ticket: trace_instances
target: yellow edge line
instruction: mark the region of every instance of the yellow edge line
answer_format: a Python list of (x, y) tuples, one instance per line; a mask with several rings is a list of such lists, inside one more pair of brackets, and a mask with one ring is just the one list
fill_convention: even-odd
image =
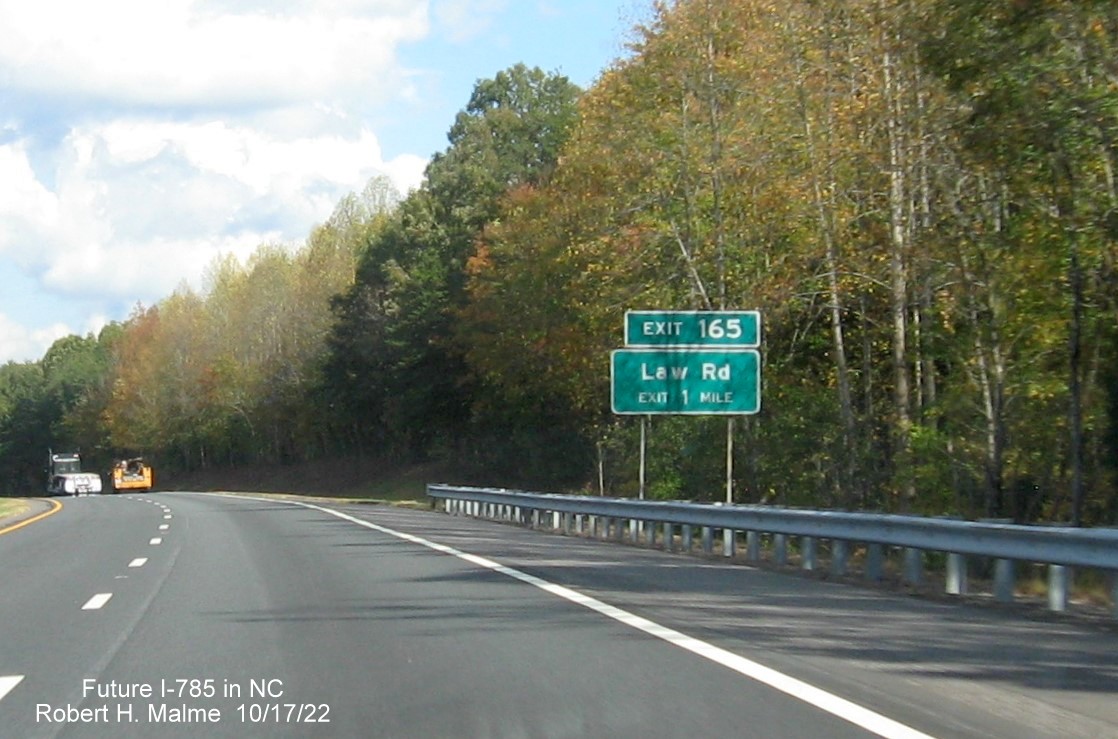
[(56, 500), (50, 500), (49, 503), (53, 506), (51, 510), (42, 513), (20, 522), (4, 528), (0, 528), (0, 535), (6, 534), (31, 524), (56, 513), (63, 508), (62, 503)]

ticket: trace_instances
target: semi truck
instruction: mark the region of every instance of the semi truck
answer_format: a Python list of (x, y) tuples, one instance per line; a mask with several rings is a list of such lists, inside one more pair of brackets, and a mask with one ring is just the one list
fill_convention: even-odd
[(48, 451), (48, 471), (47, 493), (53, 495), (79, 495), (100, 494), (102, 490), (102, 480), (98, 473), (83, 472), (81, 468), (81, 458), (79, 453), (56, 453)]

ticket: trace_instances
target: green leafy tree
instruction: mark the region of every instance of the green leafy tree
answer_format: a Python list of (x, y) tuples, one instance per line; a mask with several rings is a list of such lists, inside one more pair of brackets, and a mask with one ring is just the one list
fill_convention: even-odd
[(455, 335), (458, 312), (466, 302), (466, 267), (482, 229), (498, 215), (501, 199), (510, 188), (542, 182), (555, 167), (560, 146), (576, 116), (575, 105), (579, 90), (564, 77), (517, 65), (477, 84), (465, 109), (459, 113), (449, 133), (450, 146), (429, 163), (424, 185), (406, 198), (389, 222), (369, 240), (358, 265), (354, 285), (335, 302), (337, 321), (332, 332), (325, 393), (336, 399), (350, 399), (347, 424), (359, 449), (383, 444), (403, 455), (421, 456), (439, 444), (456, 444), (463, 439), (476, 388)]
[(1064, 255), (1066, 280), (1067, 326), (1066, 336), (1068, 456), (1071, 521), (1082, 524), (1090, 475), (1100, 467), (1098, 458), (1088, 467), (1086, 453), (1094, 445), (1088, 430), (1098, 424), (1088, 414), (1093, 364), (1102, 353), (1091, 346), (1097, 334), (1098, 305), (1114, 306), (1113, 293), (1092, 294), (1092, 287), (1106, 285), (1114, 262), (1115, 234), (1111, 226), (1118, 201), (1113, 174), (1118, 158), (1118, 95), (1113, 84), (1117, 70), (1114, 51), (1118, 35), (1118, 11), (1112, 3), (1097, 0), (1027, 3), (993, 0), (939, 0), (929, 5), (923, 50), (926, 63), (966, 104), (968, 115), (957, 124), (970, 156), (1002, 174), (1002, 182), (1016, 227), (1011, 231), (1016, 246), (1035, 244)]

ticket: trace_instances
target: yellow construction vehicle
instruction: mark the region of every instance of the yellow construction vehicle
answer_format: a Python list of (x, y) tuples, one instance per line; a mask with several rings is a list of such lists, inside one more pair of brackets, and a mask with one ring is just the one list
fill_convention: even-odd
[(144, 459), (139, 457), (131, 459), (121, 460), (115, 463), (112, 472), (112, 484), (114, 492), (133, 490), (149, 491), (153, 484), (153, 472), (151, 467), (144, 463)]

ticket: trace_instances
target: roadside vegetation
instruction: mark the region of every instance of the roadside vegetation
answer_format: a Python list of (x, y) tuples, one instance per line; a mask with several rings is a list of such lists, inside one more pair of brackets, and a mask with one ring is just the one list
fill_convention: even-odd
[[(518, 65), (477, 83), (417, 190), (402, 196), (381, 178), (344, 200), (300, 245), (262, 245), (250, 261), (219, 260), (201, 291), (184, 288), (94, 336), (62, 338), (39, 361), (0, 367), (0, 489), (11, 495), (39, 489), (46, 447), (79, 447), (100, 466), (117, 453), (146, 454), (156, 465), (160, 484), (262, 466), (280, 470), (359, 459), (395, 470), (441, 464), (463, 481), (631, 496), (637, 485), (638, 421), (609, 413), (609, 351), (620, 346), (626, 309), (760, 309), (764, 321), (762, 413), (735, 425), (735, 493), (738, 501), (1095, 524), (1118, 522), (1118, 7), (1107, 0), (821, 0), (683, 0), (657, 3), (647, 26), (633, 29), (630, 50), (584, 92), (561, 76)], [(723, 497), (726, 423), (718, 418), (662, 417), (650, 424), (648, 481), (654, 497), (708, 500)]]
[(0, 498), (0, 522), (7, 518), (16, 516), (26, 511), (28, 507), (27, 503), (21, 500), (9, 499)]

